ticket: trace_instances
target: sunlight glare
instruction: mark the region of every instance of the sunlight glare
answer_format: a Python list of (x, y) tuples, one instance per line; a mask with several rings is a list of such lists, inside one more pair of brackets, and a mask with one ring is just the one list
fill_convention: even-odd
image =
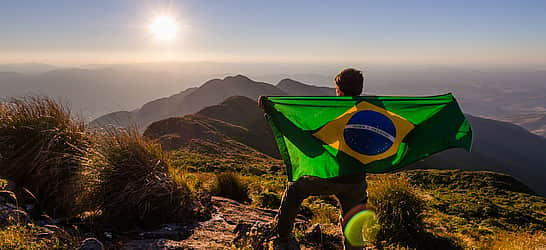
[(172, 40), (176, 37), (177, 33), (177, 24), (173, 17), (169, 16), (158, 16), (153, 19), (153, 20), (149, 27), (150, 32), (153, 34), (156, 39), (163, 41), (167, 41)]

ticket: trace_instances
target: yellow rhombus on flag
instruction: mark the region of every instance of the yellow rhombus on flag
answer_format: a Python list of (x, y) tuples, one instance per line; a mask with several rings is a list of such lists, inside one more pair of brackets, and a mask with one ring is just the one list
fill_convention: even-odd
[[(405, 137), (415, 126), (402, 117), (394, 113), (364, 101), (362, 101), (335, 119), (331, 121), (315, 133), (313, 135), (326, 144), (351, 156), (365, 164), (378, 160), (383, 159), (396, 154), (401, 143)], [(348, 129), (361, 130), (366, 130), (371, 131), (378, 135), (383, 136), (385, 140), (384, 147), (379, 150), (384, 152), (371, 155), (364, 153), (367, 150), (362, 150), (358, 152), (348, 145), (347, 141), (353, 138), (347, 138), (347, 133), (343, 132)], [(362, 111), (367, 111), (371, 114), (378, 113), (389, 119), (394, 126), (394, 131), (389, 132), (370, 124), (351, 124), (350, 122), (355, 115)], [(368, 146), (363, 140), (364, 147)]]

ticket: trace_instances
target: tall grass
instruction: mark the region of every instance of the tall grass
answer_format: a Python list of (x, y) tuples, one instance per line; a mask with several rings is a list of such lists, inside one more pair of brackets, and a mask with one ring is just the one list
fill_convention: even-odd
[(78, 188), (79, 172), (88, 162), (88, 149), (91, 145), (91, 141), (85, 131), (84, 123), (72, 118), (67, 108), (48, 98), (40, 97), (27, 97), (29, 98), (11, 99), (0, 103), (0, 175), (14, 181), (19, 185), (26, 187), (37, 196), (41, 203), (52, 216), (70, 216), (78, 213), (78, 207), (75, 203), (79, 194)]
[(418, 244), (421, 239), (424, 232), (424, 225), (422, 217), (422, 213), (424, 209), (424, 201), (420, 199), (413, 188), (404, 177), (399, 177), (391, 175), (378, 175), (374, 185), (368, 186), (369, 203), (373, 209), (375, 209), (380, 227), (377, 237), (377, 242), (383, 242), (387, 244), (400, 243), (410, 246)]
[(197, 207), (192, 193), (184, 181), (174, 176), (166, 154), (159, 145), (150, 141), (143, 137), (135, 130), (110, 132), (101, 136), (99, 150), (102, 154), (97, 162), (100, 166), (100, 182), (96, 189), (95, 201), (97, 202), (102, 213), (101, 217), (104, 222), (120, 228), (127, 228), (135, 225), (152, 226), (168, 222), (182, 222), (194, 219), (193, 209)]
[(200, 205), (186, 184), (185, 179), (178, 176), (167, 160), (167, 156), (158, 145), (142, 137), (136, 130), (104, 131), (87, 132), (84, 123), (71, 117), (68, 109), (48, 97), (28, 97), (0, 102), (0, 176), (13, 180), (19, 185), (28, 188), (53, 217), (66, 216), (74, 217), (86, 211), (99, 216), (99, 220), (118, 228), (127, 228), (134, 225), (155, 225), (167, 222), (179, 222), (191, 220), (195, 217), (195, 210), (201, 209)]

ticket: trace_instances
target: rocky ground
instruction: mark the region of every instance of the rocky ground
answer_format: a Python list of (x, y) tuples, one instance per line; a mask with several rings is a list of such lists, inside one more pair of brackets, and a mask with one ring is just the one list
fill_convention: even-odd
[[(50, 218), (36, 210), (39, 205), (30, 192), (19, 187), (13, 182), (5, 181), (3, 187), (0, 191), (0, 228), (11, 225), (24, 224), (37, 228), (35, 237), (40, 238), (54, 238), (63, 240), (72, 241), (72, 245), (80, 249), (212, 249), (243, 248), (272, 249), (275, 243), (271, 239), (271, 224), (277, 211), (252, 207), (223, 197), (212, 197), (213, 213), (209, 220), (191, 224), (166, 224), (156, 230), (147, 230), (141, 229), (128, 232), (84, 232), (83, 226), (78, 229), (62, 220)], [(302, 249), (337, 248), (341, 245), (327, 241), (323, 234), (319, 225), (311, 226), (303, 217), (299, 217), (296, 222), (296, 229), (302, 231), (303, 236), (300, 240)], [(342, 233), (334, 227), (325, 229), (335, 233), (327, 236), (333, 238), (339, 242)]]
[[(276, 249), (274, 239), (271, 234), (271, 224), (277, 212), (272, 210), (251, 207), (223, 197), (212, 197), (214, 212), (211, 219), (191, 225), (168, 224), (159, 229), (151, 231), (137, 231), (118, 235), (112, 243), (106, 242), (107, 246), (124, 249), (238, 249)], [(323, 247), (334, 249), (340, 247), (341, 232), (328, 237), (336, 239), (339, 243), (333, 242), (321, 242), (323, 234), (319, 225), (310, 225), (301, 217), (296, 220), (296, 227), (303, 231), (300, 249), (323, 249)], [(326, 230), (335, 231), (337, 230), (333, 227)]]
[(166, 225), (160, 229), (155, 231), (138, 232), (135, 236), (117, 243), (128, 249), (220, 249), (229, 248), (233, 243), (235, 238), (248, 227), (261, 224), (265, 225), (270, 223), (273, 219), (276, 213), (275, 211), (250, 207), (229, 199), (220, 197), (213, 197), (214, 212), (211, 219), (194, 225), (180, 225), (172, 224)]

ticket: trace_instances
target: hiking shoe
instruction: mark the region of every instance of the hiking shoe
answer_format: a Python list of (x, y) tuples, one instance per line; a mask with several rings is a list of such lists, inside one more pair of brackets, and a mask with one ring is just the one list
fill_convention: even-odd
[(269, 246), (269, 250), (300, 250), (299, 244), (297, 242), (293, 236), (291, 235), (292, 236), (284, 237), (280, 237), (278, 236), (271, 239)]

